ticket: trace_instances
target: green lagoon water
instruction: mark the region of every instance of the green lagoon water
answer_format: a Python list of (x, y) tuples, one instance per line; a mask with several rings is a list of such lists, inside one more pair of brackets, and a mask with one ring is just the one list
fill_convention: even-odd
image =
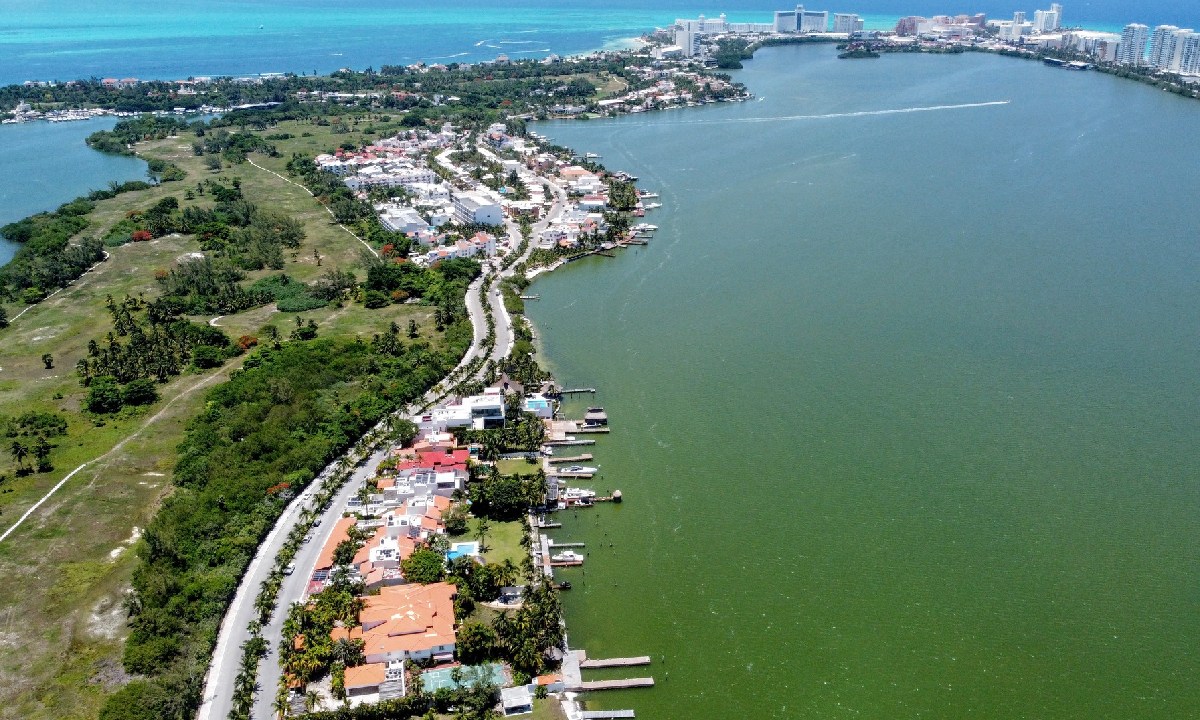
[[(639, 175), (666, 206), (647, 219), (663, 227), (649, 246), (576, 265), (538, 280), (529, 310), (549, 362), (565, 385), (596, 386), (616, 430), (593, 450), (601, 470), (595, 489), (623, 489), (627, 503), (564, 515), (560, 538), (588, 542), (587, 571), (564, 572), (571, 642), (595, 657), (652, 654), (656, 689), (594, 696), (597, 707), (633, 707), (644, 718), (1187, 718), (1200, 716), (1200, 206), (1194, 179), (1200, 163), (1200, 106), (1134, 83), (992, 56), (892, 56), (873, 61), (837, 61), (831, 47), (763, 51), (737, 76), (765, 100), (607, 121), (542, 124), (538, 131)], [(878, 114), (882, 111), (953, 105), (976, 107)]]

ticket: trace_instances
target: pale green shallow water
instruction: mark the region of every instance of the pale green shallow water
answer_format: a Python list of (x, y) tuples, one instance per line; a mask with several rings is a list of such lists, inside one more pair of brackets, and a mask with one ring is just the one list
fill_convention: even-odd
[[(560, 537), (589, 542), (586, 572), (565, 573), (571, 640), (594, 656), (653, 654), (657, 689), (595, 696), (600, 707), (635, 707), (642, 718), (1180, 718), (1200, 716), (1200, 422), (1200, 206), (1195, 187), (1200, 106), (1133, 83), (984, 55), (836, 61), (831, 48), (784, 48), (761, 53), (740, 76), (764, 102), (538, 128), (562, 144), (601, 153), (609, 167), (635, 171), (666, 205), (649, 219), (663, 227), (650, 246), (539, 278), (529, 308), (550, 363), (566, 385), (596, 386), (617, 431), (594, 450), (602, 472), (595, 489), (622, 488), (628, 503), (565, 516)], [(935, 111), (764, 121), (744, 118), (829, 115), (995, 101), (1009, 104)]]

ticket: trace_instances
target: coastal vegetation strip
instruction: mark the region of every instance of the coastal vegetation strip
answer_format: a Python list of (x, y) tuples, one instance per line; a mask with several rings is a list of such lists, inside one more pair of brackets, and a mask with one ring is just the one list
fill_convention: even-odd
[[(125, 360), (138, 358), (125, 348), (136, 328), (126, 325), (127, 336), (119, 336), (109, 302), (139, 318), (151, 303), (176, 303), (154, 271), (164, 269), (163, 281), (182, 266), (177, 259), (201, 250), (198, 236), (169, 233), (143, 241), (132, 241), (137, 228), (125, 228), (128, 243), (110, 243), (111, 258), (52, 298), (28, 307), (20, 326), (7, 327), (0, 352), (0, 393), (5, 413), (38, 412), (66, 422), (66, 434), (45, 434), (45, 465), (36, 433), (17, 440), (29, 453), (0, 474), (0, 513), (14, 521), (66, 475), (67, 471), (106, 453), (141, 427), (138, 438), (78, 474), (32, 517), (29, 527), (0, 544), (0, 561), (10, 576), (24, 578), (21, 592), (4, 592), (4, 605), (29, 621), (5, 640), (27, 651), (6, 660), (1, 669), (6, 705), (26, 718), (71, 705), (94, 717), (98, 701), (125, 677), (113, 653), (120, 655), (120, 586), (128, 580), (134, 556), (122, 542), (135, 524), (141, 527), (156, 498), (164, 491), (186, 418), (202, 409), (202, 395), (184, 395), (201, 378), (223, 378), (231, 367), (205, 369), (188, 360), (181, 377), (148, 386), (163, 399), (148, 405), (125, 404), (113, 414), (88, 410), (77, 361), (101, 359), (89, 355), (88, 340), (107, 350), (109, 329)], [(355, 266), (363, 249), (330, 224), (327, 212), (305, 192), (257, 170), (242, 183), (243, 200), (284, 212), (303, 223), (302, 249), (317, 247), (323, 267), (301, 252), (291, 251), (284, 258), (288, 282), (271, 270), (237, 270), (249, 274), (239, 285), (250, 294), (261, 278), (275, 299), (223, 317), (219, 323), (230, 338), (259, 337), (270, 344), (270, 326), (286, 337), (293, 319), (272, 322), (272, 313), (297, 297), (310, 308), (302, 325), (319, 324), (322, 337), (367, 337), (392, 321), (429, 342), (436, 353), (465, 337), (455, 320), (444, 326), (452, 339), (444, 342), (434, 326), (434, 311), (423, 305), (391, 304), (376, 310), (332, 300), (312, 304), (310, 289), (330, 269)], [(104, 233), (174, 195), (180, 207), (159, 207), (178, 218), (191, 206), (217, 206), (207, 179), (231, 189), (231, 176), (207, 169), (202, 158), (170, 136), (140, 144), (139, 153), (171, 156), (201, 179), (201, 187), (145, 183), (91, 202), (87, 232)], [(61, 545), (71, 526), (91, 528), (86, 541)], [(63, 572), (73, 564), (90, 569), (67, 586)], [(103, 628), (88, 620), (96, 608), (112, 608)], [(77, 651), (62, 656), (53, 648), (66, 641)], [(210, 299), (216, 295), (191, 292), (179, 299)], [(62, 638), (56, 643), (43, 636), (49, 627)], [(54, 585), (59, 602), (44, 602)], [(34, 699), (49, 695), (58, 699), (48, 705)], [(137, 333), (147, 332), (146, 319), (139, 319)], [(121, 396), (105, 388), (109, 399)]]

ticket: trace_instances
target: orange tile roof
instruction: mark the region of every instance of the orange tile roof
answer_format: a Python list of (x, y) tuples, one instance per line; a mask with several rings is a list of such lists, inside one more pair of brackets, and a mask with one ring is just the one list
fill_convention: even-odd
[(356, 524), (356, 517), (346, 517), (338, 520), (328, 540), (322, 549), (316, 564), (316, 570), (330, 569), (333, 565), (333, 556), (337, 545), (349, 538), (348, 532), (350, 528)]
[(351, 628), (339, 627), (334, 627), (330, 633), (331, 639), (335, 642), (342, 639), (353, 640), (362, 639), (362, 627), (356, 626)]
[(361, 688), (378, 686), (384, 682), (386, 675), (386, 667), (384, 663), (372, 663), (344, 669), (344, 685), (347, 690)]
[(359, 616), (363, 626), (364, 652), (368, 655), (422, 651), (441, 645), (455, 644), (453, 599), (458, 587), (449, 583), (435, 583), (428, 585), (407, 585), (384, 587), (379, 595), (364, 598), (365, 605)]

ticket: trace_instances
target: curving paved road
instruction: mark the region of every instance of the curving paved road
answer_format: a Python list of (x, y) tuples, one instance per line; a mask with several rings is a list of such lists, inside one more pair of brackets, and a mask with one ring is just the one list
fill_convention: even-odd
[[(312, 486), (289, 504), (251, 562), (222, 623), (205, 685), (203, 700), (198, 712), (198, 720), (225, 720), (233, 706), (233, 690), (240, 665), (241, 646), (249, 637), (246, 628), (256, 614), (253, 605), (260, 586), (266, 580), (287, 537), (300, 520), (319, 484), (332, 473), (339, 459), (325, 469)], [(273, 703), (281, 674), (277, 649), (288, 606), (302, 598), (320, 551), (345, 507), (386, 453), (386, 447), (375, 452), (358, 467), (321, 516), (321, 522), (310, 534), (311, 539), (301, 547), (294, 560), (296, 571), (283, 580), (275, 612), (261, 633), (268, 643), (268, 654), (260, 662), (258, 675), (259, 691), (256, 696), (252, 717), (263, 720), (275, 717)], [(468, 286), (466, 304), (473, 329), (472, 344), (456, 367), (455, 372), (480, 355), (487, 332), (487, 323), (478, 291), (484, 280), (482, 275)], [(488, 357), (498, 360), (508, 355), (514, 343), (511, 318), (505, 309), (498, 288), (493, 288), (488, 298), (495, 321), (496, 340)], [(546, 218), (534, 225), (533, 238), (564, 210), (566, 199), (565, 190), (543, 177), (543, 182), (557, 198)], [(521, 241), (519, 226), (506, 221), (506, 228), (515, 248)], [(510, 269), (498, 273), (491, 264), (484, 264), (485, 272), (501, 277), (510, 277), (516, 273)], [(433, 389), (423, 398), (426, 404), (435, 401), (438, 394)], [(532, 240), (521, 260), (527, 259), (537, 244)], [(452, 169), (446, 152), (437, 160)], [(410, 415), (421, 409), (415, 406), (404, 411)]]

